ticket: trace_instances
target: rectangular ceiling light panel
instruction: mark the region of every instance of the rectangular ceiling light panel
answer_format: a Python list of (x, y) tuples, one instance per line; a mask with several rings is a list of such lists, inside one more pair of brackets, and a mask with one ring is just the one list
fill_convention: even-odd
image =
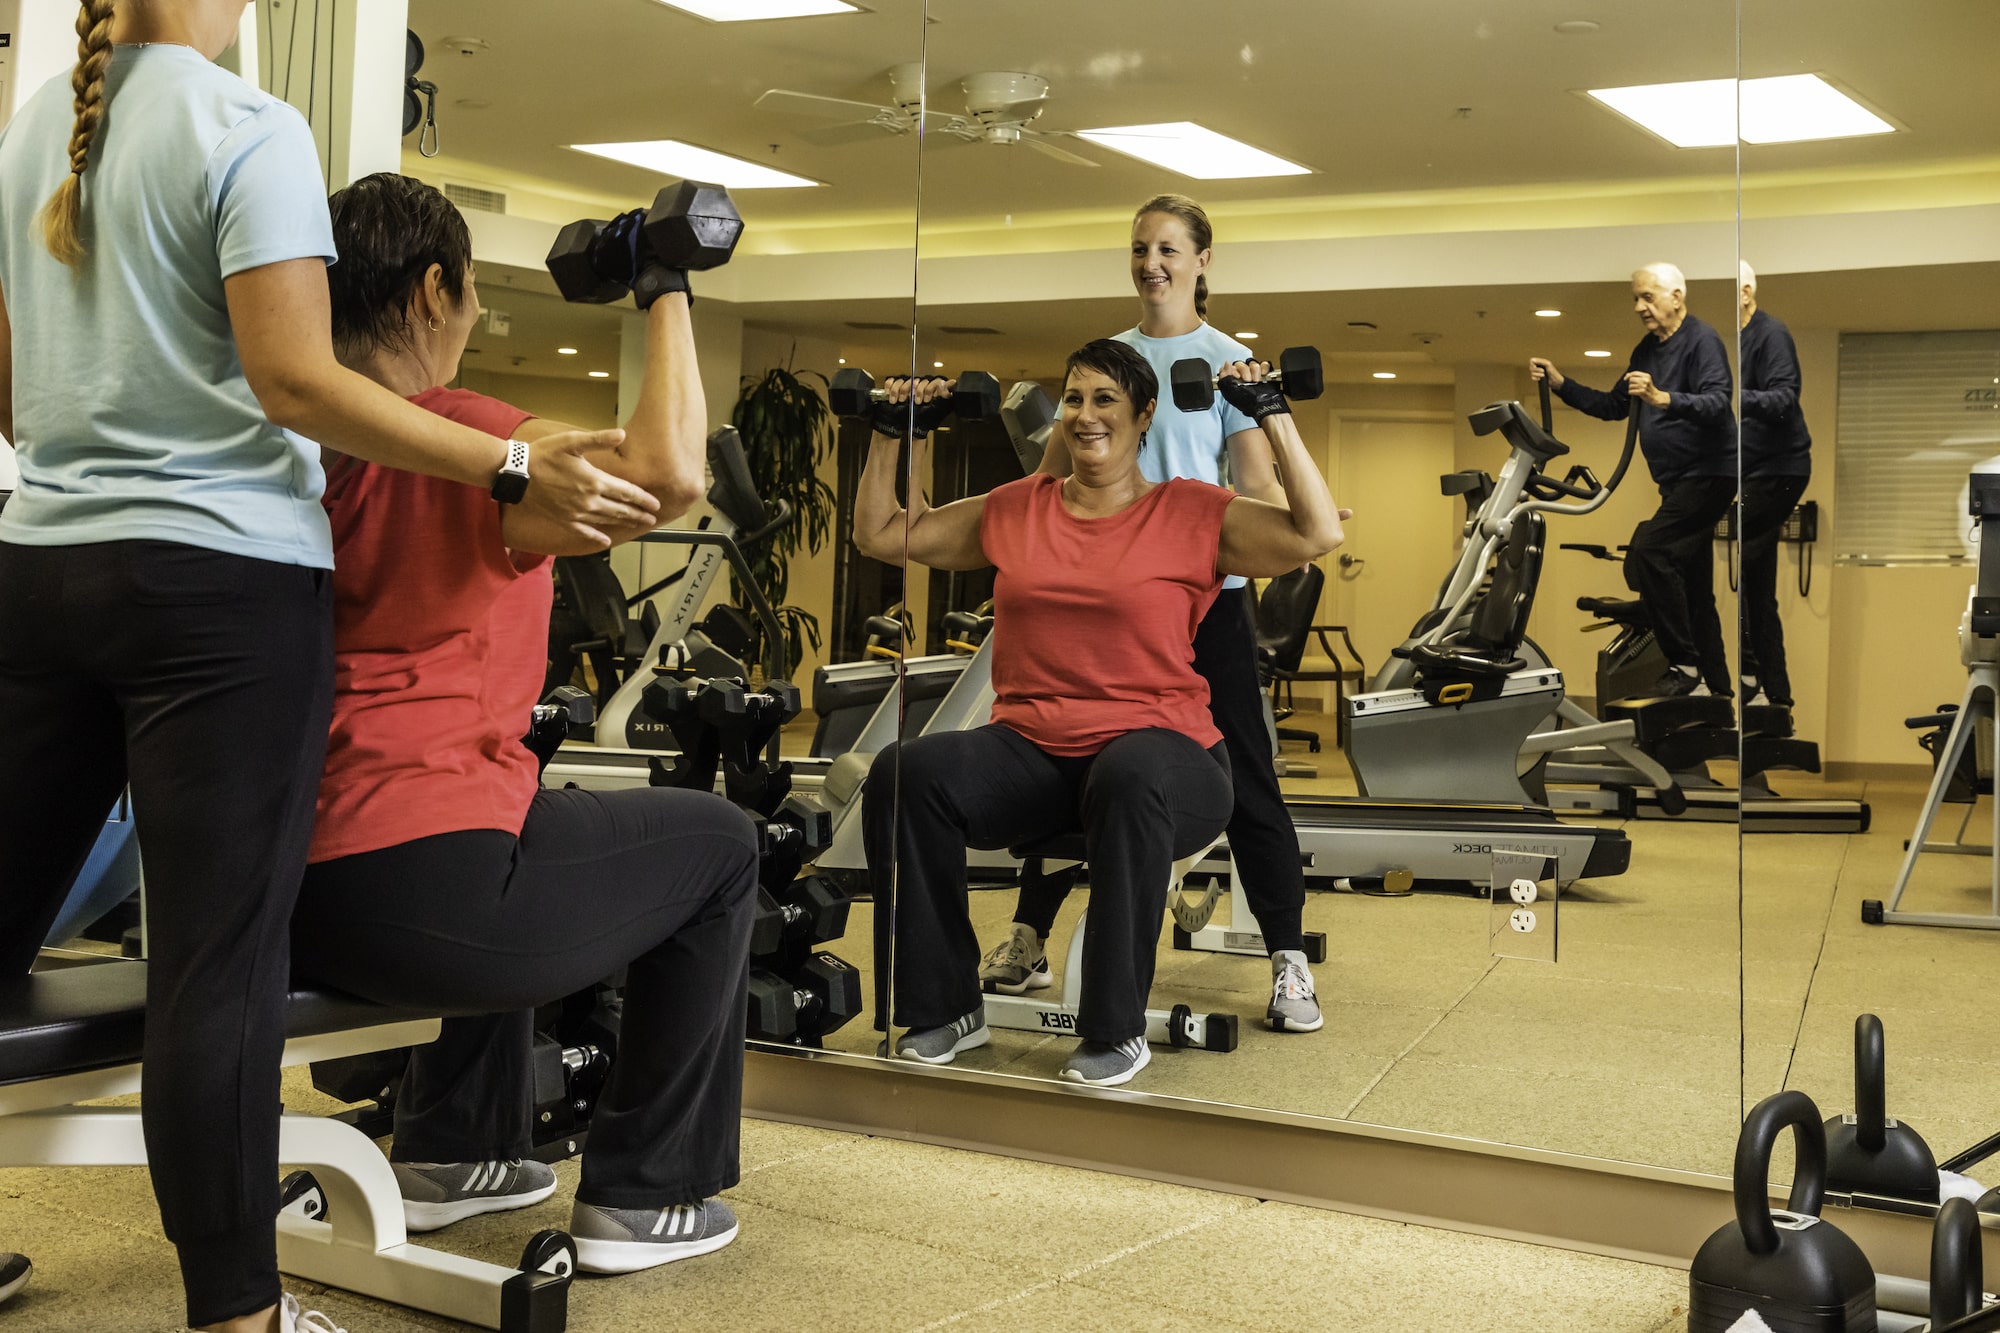
[(1310, 174), (1310, 169), (1195, 124), (1186, 121), (1104, 128), (1076, 131), (1077, 137), (1195, 179), (1234, 179)]
[(570, 145), (573, 149), (671, 177), (721, 185), (733, 189), (813, 187), (821, 183), (675, 140)]
[(714, 22), (732, 22), (802, 17), (857, 12), (858, 6), (839, 0), (655, 0), (657, 2)]
[(1590, 97), (1678, 148), (1729, 146), (1740, 136), (1744, 143), (1763, 144), (1853, 137), (1894, 132), (1896, 128), (1814, 74), (1743, 80), (1740, 86), (1740, 125), (1738, 80), (1719, 79), (1589, 90)]

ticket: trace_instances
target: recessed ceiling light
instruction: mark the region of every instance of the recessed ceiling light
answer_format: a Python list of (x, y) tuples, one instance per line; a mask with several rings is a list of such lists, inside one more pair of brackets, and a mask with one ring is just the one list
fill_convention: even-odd
[(559, 355), (577, 355), (579, 349), (572, 347), (558, 347), (557, 351)]
[(1611, 352), (1607, 350), (1590, 349), (1584, 352), (1585, 356), (1591, 358), (1608, 358), (1612, 356)]
[(1597, 32), (1601, 25), (1594, 21), (1586, 20), (1569, 20), (1560, 22), (1554, 25), (1554, 32), (1565, 35), (1585, 35)]
[(938, 369), (942, 369), (945, 363), (941, 361), (933, 361), (933, 368)]
[(1379, 371), (1373, 373), (1373, 378), (1380, 380), (1395, 380), (1397, 376), (1395, 372)]
[(610, 378), (610, 372), (602, 370), (593, 370), (587, 373), (592, 378), (606, 379)]
[(1562, 313), (1559, 309), (1549, 308), (1538, 309), (1534, 312), (1537, 317), (1548, 318), (1560, 317)]
[(1235, 332), (1232, 336), (1238, 339), (1246, 342), (1255, 340), (1258, 337), (1258, 333), (1254, 331), (1243, 330)]
[(1590, 90), (1587, 95), (1674, 146), (1686, 148), (1730, 145), (1738, 141), (1760, 144), (1854, 137), (1895, 132), (1895, 127), (1812, 73), (1740, 81), (1720, 79)]
[(838, 364), (844, 365), (847, 364), (847, 359), (843, 357), (838, 358)]
[(663, 175), (721, 185), (734, 189), (813, 187), (819, 182), (674, 140), (570, 145), (573, 149), (647, 170)]
[(1186, 121), (1077, 130), (1077, 137), (1192, 178), (1203, 179), (1230, 179), (1310, 174), (1310, 169), (1223, 135), (1192, 122)]
[(656, 0), (656, 2), (714, 22), (731, 22), (800, 17), (855, 12), (859, 7), (840, 0)]

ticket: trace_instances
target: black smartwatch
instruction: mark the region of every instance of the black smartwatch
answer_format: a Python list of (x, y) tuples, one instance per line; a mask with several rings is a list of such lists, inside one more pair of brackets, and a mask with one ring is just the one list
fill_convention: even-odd
[(509, 439), (507, 460), (496, 476), (490, 492), (493, 499), (502, 504), (517, 504), (524, 498), (529, 484), (529, 446), (522, 441)]

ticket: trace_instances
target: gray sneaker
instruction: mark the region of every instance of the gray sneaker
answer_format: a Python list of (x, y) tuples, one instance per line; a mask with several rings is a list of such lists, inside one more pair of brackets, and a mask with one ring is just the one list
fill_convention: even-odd
[(6, 1302), (26, 1286), (33, 1271), (32, 1264), (24, 1255), (13, 1253), (0, 1253), (0, 1303)]
[(896, 1046), (897, 1056), (929, 1064), (950, 1064), (957, 1053), (987, 1044), (991, 1037), (982, 1008), (974, 1010), (948, 1025), (908, 1031)]
[(1029, 990), (1048, 988), (1052, 983), (1050, 966), (1046, 956), (1044, 944), (1033, 927), (1016, 922), (1012, 924), (1009, 936), (987, 953), (982, 961), (979, 977), (983, 991), (1019, 996)]
[(1126, 1083), (1150, 1062), (1150, 1048), (1142, 1036), (1112, 1044), (1084, 1040), (1065, 1062), (1060, 1072), (1063, 1079), (1095, 1086), (1114, 1086)]
[(526, 1207), (547, 1200), (557, 1187), (553, 1169), (538, 1161), (511, 1160), (464, 1163), (391, 1163), (403, 1199), (406, 1228), (412, 1232), (429, 1232), (476, 1215)]
[(1319, 1030), (1325, 1021), (1316, 1000), (1314, 982), (1304, 952), (1296, 950), (1278, 950), (1271, 955), (1273, 978), (1272, 996), (1267, 1012), (1268, 1025), (1275, 1031), (1310, 1032)]
[(617, 1209), (575, 1202), (569, 1231), (577, 1246), (577, 1259), (580, 1270), (601, 1274), (627, 1273), (706, 1254), (728, 1245), (738, 1234), (737, 1219), (729, 1206), (718, 1198), (655, 1209)]

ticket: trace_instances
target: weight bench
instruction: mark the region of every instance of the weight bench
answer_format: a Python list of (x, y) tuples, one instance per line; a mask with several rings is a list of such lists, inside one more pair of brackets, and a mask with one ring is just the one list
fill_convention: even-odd
[[(287, 1113), (280, 1123), (279, 1160), (309, 1169), (286, 1179), (275, 1221), (280, 1269), (300, 1278), (508, 1333), (560, 1333), (566, 1325), (568, 1287), (575, 1270), (574, 1243), (562, 1232), (544, 1231), (529, 1242), (521, 1268), (503, 1267), (409, 1244), (395, 1175), (379, 1148), (358, 1130), (329, 1118)], [(139, 1091), (147, 964), (110, 959), (0, 980), (0, 1167), (141, 1166), (147, 1162), (139, 1108), (77, 1105)], [(290, 995), (283, 1063), (290, 1065), (430, 1042), (439, 1032), (438, 1016), (388, 1008), (325, 989), (295, 986)]]
[[(1015, 996), (990, 993), (983, 996), (985, 1021), (989, 1027), (1074, 1035), (1082, 984), (1083, 952), (1088, 916), (1087, 908), (1071, 936), (1059, 985), (1048, 998), (1036, 998), (1032, 993)], [(1167, 1009), (1147, 1008), (1145, 1038), (1149, 1043), (1222, 1052), (1234, 1051), (1238, 1043), (1238, 1017), (1233, 1013), (1203, 1013), (1181, 1003)], [(1010, 855), (1025, 861), (1033, 859), (1081, 864), (1087, 860), (1082, 833), (1072, 831), (1008, 849)], [(1189, 871), (1220, 841), (1219, 837), (1192, 855), (1176, 861), (1169, 875), (1169, 901)]]

